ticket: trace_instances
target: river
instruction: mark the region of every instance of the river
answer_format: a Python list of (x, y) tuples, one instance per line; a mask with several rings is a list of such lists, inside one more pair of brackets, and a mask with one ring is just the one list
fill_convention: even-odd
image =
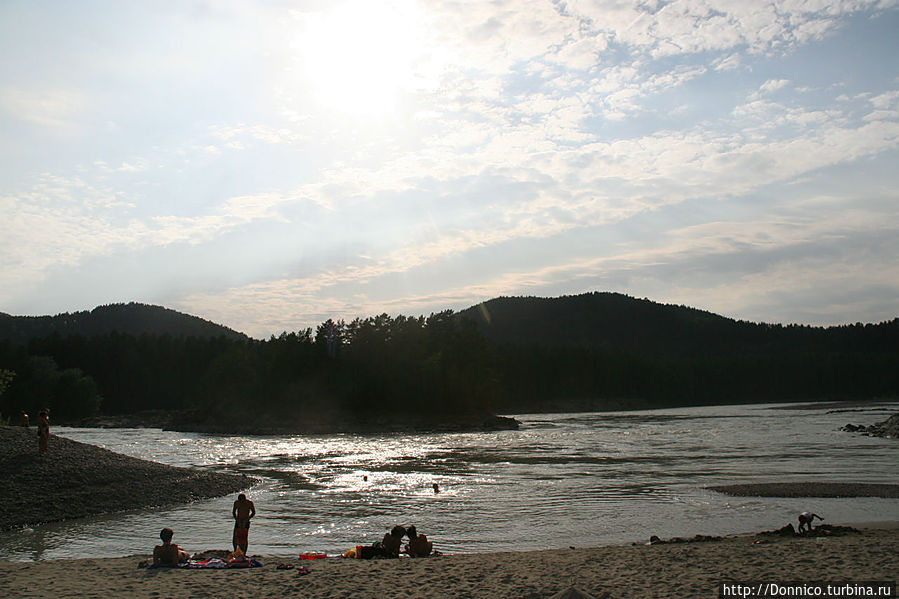
[[(807, 508), (837, 524), (899, 519), (899, 499), (799, 499), (730, 497), (705, 489), (710, 485), (747, 482), (832, 481), (895, 483), (899, 477), (899, 440), (874, 438), (838, 431), (844, 423), (875, 423), (899, 411), (899, 402), (848, 406), (832, 404), (720, 406), (627, 412), (519, 415), (521, 430), (486, 433), (282, 436), (236, 436), (173, 432), (156, 429), (86, 429), (55, 427), (53, 433), (129, 455), (173, 465), (249, 474), (263, 481), (247, 492), (259, 510), (250, 532), (250, 553), (275, 556), (295, 556), (302, 551), (338, 552), (379, 539), (394, 524), (414, 524), (445, 552), (480, 552), (644, 542), (653, 534), (661, 537), (744, 533), (781, 527)], [(185, 505), (106, 515), (0, 534), (0, 559), (26, 560), (147, 554), (157, 542), (160, 527), (173, 527), (176, 541), (190, 551), (230, 547), (232, 496)]]

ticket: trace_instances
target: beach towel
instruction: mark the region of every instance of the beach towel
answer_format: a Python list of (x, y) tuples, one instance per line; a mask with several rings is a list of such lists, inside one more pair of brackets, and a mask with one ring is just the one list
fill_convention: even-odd
[(217, 558), (211, 558), (202, 560), (190, 560), (179, 565), (178, 568), (189, 569), (225, 569), (262, 567), (264, 565), (256, 559), (249, 559), (238, 561), (225, 562), (224, 560)]
[(550, 599), (594, 599), (593, 596), (579, 590), (574, 587), (570, 587), (550, 597)]
[(236, 562), (227, 563), (223, 560), (219, 558), (211, 558), (207, 559), (197, 560), (192, 559), (185, 562), (180, 563), (176, 566), (170, 566), (156, 565), (149, 563), (146, 567), (150, 569), (177, 568), (182, 569), (225, 569), (262, 567), (263, 565), (259, 560), (252, 559)]

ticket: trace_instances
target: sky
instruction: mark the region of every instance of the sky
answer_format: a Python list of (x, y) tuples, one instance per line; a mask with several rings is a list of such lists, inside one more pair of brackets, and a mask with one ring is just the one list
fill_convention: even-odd
[(78, 1), (3, 0), (0, 4), (0, 312), (22, 315), (58, 314), (129, 301), (156, 304), (206, 318), (261, 339), (335, 319), (459, 310), (498, 296), (557, 296), (604, 290), (699, 308), (746, 321), (824, 325), (885, 321), (899, 316), (899, 0), (456, 0)]

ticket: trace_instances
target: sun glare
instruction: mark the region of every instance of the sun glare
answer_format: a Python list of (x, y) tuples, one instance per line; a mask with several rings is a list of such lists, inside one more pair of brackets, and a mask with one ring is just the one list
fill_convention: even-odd
[(428, 76), (425, 15), (414, 1), (373, 2), (366, 0), (353, 0), (333, 4), (323, 12), (303, 15), (304, 27), (298, 43), (305, 95), (329, 110), (356, 115), (383, 115), (395, 110), (402, 94), (422, 87)]

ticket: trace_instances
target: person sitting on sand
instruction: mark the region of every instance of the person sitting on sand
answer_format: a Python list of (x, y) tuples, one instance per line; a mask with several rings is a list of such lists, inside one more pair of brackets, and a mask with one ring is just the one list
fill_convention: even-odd
[(812, 532), (812, 524), (815, 517), (823, 521), (824, 519), (816, 514), (807, 511), (802, 513), (798, 516), (798, 520), (799, 524), (798, 531), (799, 533), (803, 533), (805, 528), (808, 532)]
[(154, 548), (153, 557), (153, 566), (176, 566), (180, 563), (185, 562), (189, 559), (189, 555), (179, 546), (171, 542), (173, 537), (173, 530), (167, 527), (160, 532), (160, 537), (163, 543), (162, 545), (158, 545)]
[(405, 530), (410, 542), (406, 545), (406, 552), (412, 557), (425, 557), (431, 554), (433, 547), (433, 543), (428, 540), (425, 534), (417, 534), (416, 528), (413, 524)]
[(380, 554), (385, 557), (398, 557), (400, 552), (403, 537), (406, 535), (406, 529), (396, 524), (389, 532), (385, 534), (379, 546)]
[(256, 515), (254, 503), (250, 500), (248, 500), (245, 494), (241, 493), (233, 505), (232, 512), (235, 522), (232, 541), (234, 550), (239, 547), (246, 556), (248, 548), (248, 532), (250, 525), (250, 519)]

